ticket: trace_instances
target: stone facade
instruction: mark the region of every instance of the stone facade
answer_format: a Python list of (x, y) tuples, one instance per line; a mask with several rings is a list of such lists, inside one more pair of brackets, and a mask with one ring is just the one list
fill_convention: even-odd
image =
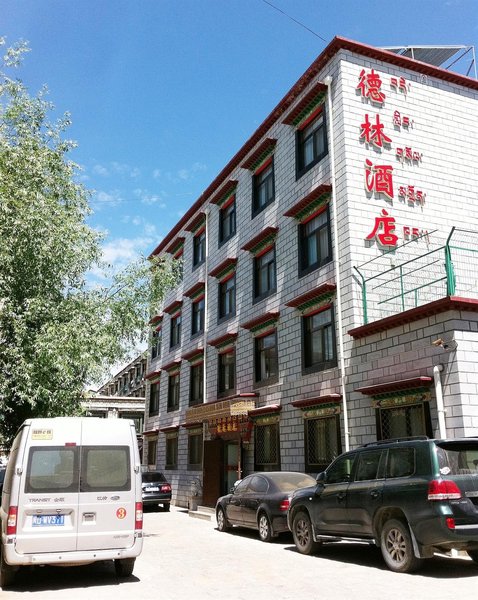
[[(339, 452), (389, 435), (478, 436), (477, 368), (475, 359), (478, 324), (474, 248), (478, 228), (477, 165), (478, 81), (337, 37), (312, 65), (152, 254), (169, 254), (183, 260), (183, 278), (151, 319), (154, 349), (149, 351), (145, 424), (145, 461), (168, 471), (177, 505), (187, 505), (193, 495), (202, 495), (211, 503), (239, 476), (257, 470), (277, 469), (316, 472)], [(320, 217), (326, 224), (332, 254), (327, 260), (326, 239), (318, 251), (324, 259), (313, 268), (300, 267), (306, 224)], [(319, 158), (301, 172), (299, 155), (308, 130), (325, 118), (326, 146), (313, 150)], [(277, 376), (257, 382), (260, 359), (258, 340), (276, 332)], [(254, 274), (265, 255), (275, 258), (275, 283), (269, 293), (258, 294)], [(235, 273), (235, 312), (228, 318), (220, 318), (220, 287)], [(221, 392), (220, 365), (228, 352), (235, 357), (235, 387)], [(193, 365), (204, 364), (205, 390), (199, 404), (191, 400), (191, 377)], [(232, 197), (235, 203), (235, 234), (221, 242), (220, 220)], [(273, 200), (262, 203), (258, 187), (273, 165)], [(192, 335), (193, 304), (202, 300), (206, 305), (204, 327)], [(394, 219), (388, 238), (380, 228), (372, 235), (377, 217)], [(170, 348), (171, 324), (181, 318), (181, 342)], [(170, 382), (179, 373), (179, 403), (171, 402)], [(451, 249), (448, 240), (453, 226), (467, 234), (452, 233), (451, 240), (460, 240), (460, 250)], [(443, 397), (443, 409), (437, 399), (437, 370)], [(316, 327), (308, 347), (307, 326)], [(439, 425), (439, 413), (444, 414), (446, 431)], [(198, 459), (197, 439), (204, 448)], [(362, 302), (366, 280), (367, 303)], [(151, 388), (156, 394), (152, 411)]]

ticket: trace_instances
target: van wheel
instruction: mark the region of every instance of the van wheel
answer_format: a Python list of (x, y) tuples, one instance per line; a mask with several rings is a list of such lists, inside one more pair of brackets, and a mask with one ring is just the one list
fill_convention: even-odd
[(311, 521), (309, 515), (304, 511), (299, 511), (294, 517), (292, 525), (292, 531), (294, 542), (300, 553), (308, 555), (318, 551), (322, 543), (313, 541), (313, 534)]
[(128, 577), (132, 575), (134, 567), (135, 562), (135, 558), (129, 558), (125, 559), (116, 559), (114, 562), (116, 575), (119, 577)]
[(380, 541), (380, 545), (383, 557), (386, 564), (392, 571), (403, 573), (409, 573), (417, 570), (422, 563), (422, 560), (416, 557), (414, 553), (411, 537), (407, 524), (402, 521), (395, 519), (391, 519), (385, 523), (381, 533)]
[(15, 577), (16, 569), (12, 567), (6, 563), (3, 556), (3, 552), (1, 552), (0, 557), (0, 586), (3, 590), (7, 587), (11, 586), (14, 581)]

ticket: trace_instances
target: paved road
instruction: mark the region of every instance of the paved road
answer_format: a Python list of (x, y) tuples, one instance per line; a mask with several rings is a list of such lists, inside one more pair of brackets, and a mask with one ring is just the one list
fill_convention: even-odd
[(466, 559), (437, 558), (427, 563), (424, 569), (415, 575), (394, 574), (385, 568), (379, 551), (372, 547), (353, 544), (330, 545), (318, 556), (302, 556), (296, 552), (291, 538), (288, 534), (269, 544), (260, 542), (255, 532), (245, 530), (223, 533), (217, 531), (213, 522), (190, 518), (185, 511), (172, 507), (170, 513), (150, 512), (145, 514), (145, 542), (142, 555), (137, 560), (133, 576), (123, 581), (117, 579), (112, 564), (102, 563), (79, 568), (38, 568), (21, 570), (16, 586), (0, 594), (1, 600), (77, 600), (193, 600), (294, 600), (298, 599), (363, 600), (386, 600), (390, 598), (430, 600), (475, 600), (478, 590), (478, 566)]

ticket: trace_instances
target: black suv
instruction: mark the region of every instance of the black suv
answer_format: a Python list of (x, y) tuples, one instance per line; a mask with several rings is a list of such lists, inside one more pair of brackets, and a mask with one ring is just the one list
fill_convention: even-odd
[(316, 486), (297, 490), (292, 497), (288, 514), (288, 521), (297, 549), (305, 555), (317, 551), (324, 542), (347, 540), (368, 542), (380, 547), (387, 566), (395, 572), (411, 572), (417, 569), (425, 558), (454, 549), (466, 551), (473, 561), (478, 562), (478, 438), (440, 440), (410, 438), (405, 440), (386, 441), (369, 444), (341, 455), (322, 473), (318, 474)]

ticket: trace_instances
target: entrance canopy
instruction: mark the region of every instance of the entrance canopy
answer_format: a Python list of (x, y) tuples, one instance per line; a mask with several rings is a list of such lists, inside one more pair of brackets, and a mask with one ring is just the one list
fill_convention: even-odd
[(210, 402), (189, 408), (186, 412), (186, 424), (197, 422), (211, 422), (230, 417), (247, 416), (249, 411), (254, 409), (257, 395), (253, 393), (249, 394), (242, 394), (222, 400)]

